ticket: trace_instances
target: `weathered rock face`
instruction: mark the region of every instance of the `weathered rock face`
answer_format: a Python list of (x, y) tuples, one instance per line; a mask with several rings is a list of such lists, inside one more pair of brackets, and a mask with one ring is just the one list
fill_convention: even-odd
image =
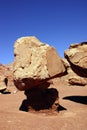
[(7, 82), (7, 78), (6, 77), (2, 75), (1, 77), (0, 75), (0, 91), (3, 91), (7, 88), (6, 84)]
[(62, 62), (55, 49), (47, 44), (44, 44), (37, 39), (38, 38), (32, 37), (21, 37), (23, 38), (19, 38), (15, 43), (14, 48), (14, 57), (15, 55), (14, 62), (14, 68), (13, 66), (14, 72), (14, 79), (16, 87), (20, 90), (25, 90), (33, 87), (39, 85), (42, 81), (53, 77), (54, 76), (58, 75), (65, 72), (65, 68)]
[(10, 86), (13, 86), (13, 75), (12, 71), (10, 71), (9, 67), (5, 66), (1, 64), (0, 65), (0, 91), (5, 91), (3, 90), (9, 89)]
[(84, 43), (76, 44), (72, 44), (69, 49), (65, 51), (65, 58), (67, 58), (67, 59), (70, 63), (72, 68), (78, 75), (82, 76), (87, 77), (87, 42), (82, 42)]
[(67, 69), (67, 75), (66, 75), (64, 80), (70, 84), (75, 85), (82, 85), (83, 86), (87, 84), (87, 78), (86, 77), (82, 77), (76, 74), (72, 69), (69, 62), (68, 63), (67, 59), (62, 59), (64, 64)]
[(16, 87), (14, 86), (13, 75), (13, 61), (12, 63), (5, 65), (5, 69), (6, 67), (7, 71), (5, 71), (5, 74), (8, 79), (8, 87)]
[(71, 44), (71, 45), (68, 50), (65, 51), (65, 55), (66, 61), (65, 59), (63, 60), (65, 67), (66, 65), (67, 71), (67, 75), (68, 73), (67, 77), (68, 83), (72, 84), (81, 85), (86, 85), (87, 83), (87, 43), (85, 42), (78, 44)]

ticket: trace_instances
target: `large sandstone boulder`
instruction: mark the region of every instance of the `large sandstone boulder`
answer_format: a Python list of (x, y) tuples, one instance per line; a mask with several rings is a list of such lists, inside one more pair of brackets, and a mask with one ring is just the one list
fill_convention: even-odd
[(23, 38), (19, 38), (15, 43), (14, 48), (14, 63), (13, 67), (14, 73), (14, 80), (16, 87), (20, 90), (25, 90), (34, 87), (38, 85), (44, 80), (50, 79), (51, 78), (57, 75), (64, 73), (65, 69), (65, 68), (59, 56), (56, 51), (56, 49), (52, 47), (47, 44), (45, 44), (41, 42), (35, 37), (21, 37)]
[(67, 59), (63, 59), (63, 62), (67, 70), (67, 80), (69, 84), (78, 85), (87, 85), (87, 50), (86, 52), (87, 48), (87, 43), (85, 42), (78, 44), (71, 44), (68, 50), (65, 51), (65, 58)]
[(74, 72), (83, 77), (87, 77), (87, 42), (83, 42), (79, 44), (72, 44), (69, 48), (69, 49), (64, 52), (65, 56), (65, 57), (69, 62), (71, 66), (71, 68), (72, 68)]

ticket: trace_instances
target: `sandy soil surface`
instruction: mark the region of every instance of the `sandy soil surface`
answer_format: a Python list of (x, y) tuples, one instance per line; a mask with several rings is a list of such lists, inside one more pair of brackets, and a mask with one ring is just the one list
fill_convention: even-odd
[(22, 92), (18, 91), (17, 93), (5, 94), (0, 94), (0, 104), (1, 102), (0, 109), (0, 130), (87, 130), (87, 86), (83, 87), (79, 86), (69, 86), (62, 84), (56, 84), (56, 88), (57, 88), (59, 92), (60, 102), (59, 113), (53, 113), (46, 114), (45, 112), (41, 113), (36, 112), (36, 113), (27, 112), (21, 111), (19, 109), (21, 105), (23, 100), (26, 99), (24, 92)]

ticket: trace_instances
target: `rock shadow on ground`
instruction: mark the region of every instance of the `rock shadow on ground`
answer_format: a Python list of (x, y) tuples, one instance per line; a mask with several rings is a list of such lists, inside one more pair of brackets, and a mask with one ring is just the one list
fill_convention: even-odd
[(69, 96), (63, 97), (64, 100), (68, 100), (73, 101), (77, 103), (81, 103), (82, 104), (87, 105), (87, 96), (78, 96), (74, 95), (76, 96)]

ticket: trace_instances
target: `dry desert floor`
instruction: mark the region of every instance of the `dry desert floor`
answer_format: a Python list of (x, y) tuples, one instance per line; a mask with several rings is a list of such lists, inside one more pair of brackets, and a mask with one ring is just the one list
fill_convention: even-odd
[(61, 83), (57, 85), (56, 86), (59, 92), (59, 103), (60, 101), (59, 113), (56, 113), (58, 112), (51, 114), (53, 113), (46, 114), (45, 112), (41, 113), (37, 112), (35, 113), (31, 112), (27, 112), (21, 111), (19, 109), (21, 105), (23, 100), (26, 99), (26, 98), (23, 91), (18, 91), (17, 93), (5, 94), (0, 94), (0, 104), (1, 102), (0, 109), (0, 130), (87, 130), (87, 86), (71, 86), (65, 85), (62, 83)]

